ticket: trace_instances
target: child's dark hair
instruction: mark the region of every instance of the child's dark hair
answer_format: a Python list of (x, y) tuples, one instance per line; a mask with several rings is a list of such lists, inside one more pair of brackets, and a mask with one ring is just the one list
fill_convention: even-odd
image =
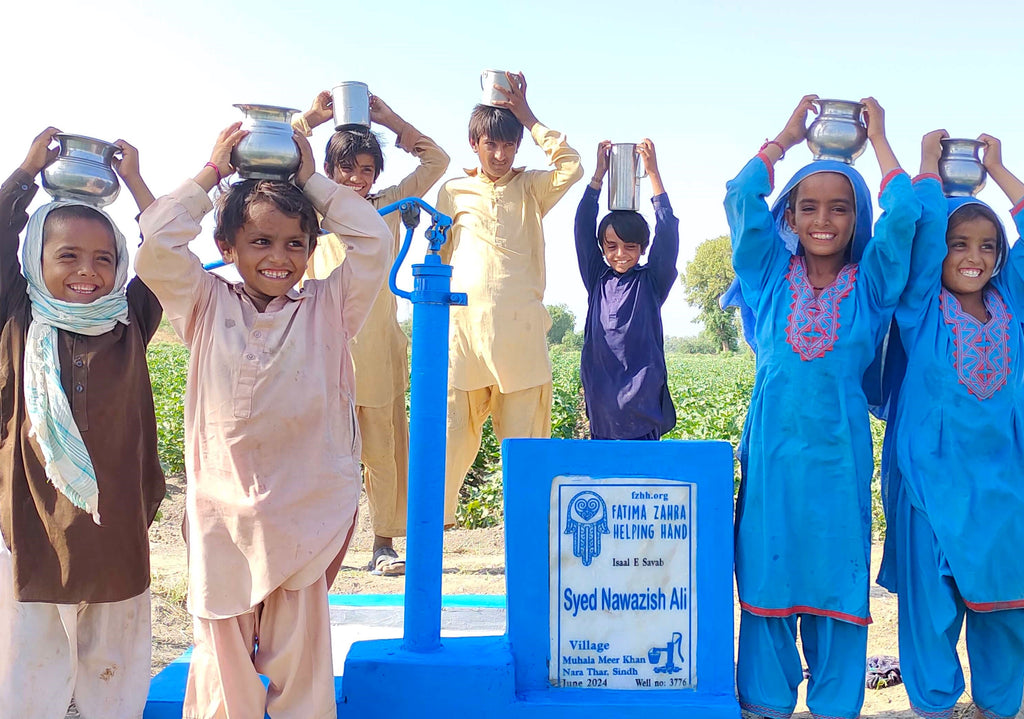
[(975, 202), (971, 202), (963, 205), (955, 210), (949, 217), (947, 223), (947, 239), (950, 232), (963, 223), (978, 219), (985, 219), (992, 223), (996, 231), (998, 244), (996, 265), (994, 269), (997, 273), (1004, 265), (1007, 257), (1008, 243), (1002, 224), (993, 210), (985, 205)]
[(269, 202), (285, 215), (299, 219), (302, 231), (308, 235), (310, 252), (314, 249), (320, 233), (320, 227), (316, 211), (312, 204), (296, 186), (287, 181), (249, 179), (233, 184), (217, 198), (216, 205), (214, 240), (233, 246), (235, 235), (250, 218), (250, 208), (261, 202)]
[(333, 174), (334, 169), (345, 163), (354, 164), (357, 154), (369, 154), (373, 159), (375, 170), (375, 179), (379, 176), (384, 167), (384, 158), (378, 137), (366, 127), (356, 129), (345, 129), (335, 132), (328, 141), (325, 152), (325, 165), (329, 173)]
[(612, 227), (619, 238), (626, 243), (640, 244), (641, 252), (645, 252), (649, 244), (650, 230), (646, 220), (638, 212), (623, 210), (610, 211), (601, 221), (598, 230), (598, 241), (603, 250), (606, 228)]
[(78, 219), (95, 221), (104, 225), (110, 232), (112, 240), (116, 238), (109, 220), (99, 211), (91, 207), (76, 204), (63, 206), (50, 211), (47, 215), (43, 223), (42, 235), (44, 243), (53, 226), (71, 220)]
[(522, 139), (524, 127), (510, 110), (479, 104), (474, 107), (469, 120), (469, 141), (474, 145), (485, 135), (492, 140), (520, 143)]

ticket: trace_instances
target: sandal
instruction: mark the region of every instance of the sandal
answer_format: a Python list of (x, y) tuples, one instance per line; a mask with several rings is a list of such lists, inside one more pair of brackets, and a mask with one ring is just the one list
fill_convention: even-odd
[(401, 576), (405, 574), (405, 561), (399, 558), (393, 547), (385, 546), (375, 550), (371, 559), (366, 568), (374, 575), (383, 576)]

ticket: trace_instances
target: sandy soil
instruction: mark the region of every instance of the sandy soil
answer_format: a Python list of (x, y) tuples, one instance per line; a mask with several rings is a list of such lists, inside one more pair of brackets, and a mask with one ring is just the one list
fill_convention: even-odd
[[(184, 504), (184, 477), (168, 478), (168, 496), (161, 508), (161, 516), (151, 530), (153, 586), (153, 668), (154, 674), (185, 650), (191, 644), (191, 619), (184, 607), (186, 587), (185, 552), (180, 530)], [(503, 532), (501, 528), (478, 530), (456, 530), (445, 533), (443, 591), (447, 594), (502, 594), (505, 590)], [(330, 591), (337, 593), (402, 593), (405, 579), (373, 576), (363, 568), (370, 559), (372, 539), (364, 495), (357, 530), (341, 571)], [(868, 654), (897, 654), (896, 616), (897, 610), (895, 596), (874, 585), (871, 591), (871, 610), (874, 621), (869, 630)], [(900, 685), (879, 690), (867, 690), (862, 716), (893, 719), (909, 719), (913, 717), (904, 687)], [(966, 693), (957, 708), (956, 718), (971, 717), (974, 711)], [(804, 701), (804, 683), (795, 717), (810, 719)], [(876, 572), (881, 555), (881, 545), (876, 545), (871, 555)], [(398, 540), (395, 547), (404, 557), (404, 541)], [(961, 657), (966, 655), (961, 638)]]

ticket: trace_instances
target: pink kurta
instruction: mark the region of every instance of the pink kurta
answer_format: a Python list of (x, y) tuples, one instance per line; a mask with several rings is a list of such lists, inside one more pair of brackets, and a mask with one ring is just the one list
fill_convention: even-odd
[(324, 219), (323, 226), (345, 242), (347, 260), (325, 280), (315, 280), (274, 300), (259, 313), (241, 287), (205, 271), (187, 244), (200, 233), (200, 220), (212, 207), (206, 193), (192, 180), (156, 202), (139, 219), (146, 241), (136, 255), (136, 270), (161, 301), (168, 318), (191, 352), (185, 402), (185, 455), (188, 484), (186, 511), (189, 569), (189, 610), (199, 618), (216, 619), (244, 614), (277, 588), (298, 589), (313, 583), (340, 551), (352, 521), (360, 492), (360, 443), (354, 412), (354, 380), (348, 342), (362, 326), (391, 261), (391, 233), (371, 205), (350, 190), (314, 174), (303, 190)]

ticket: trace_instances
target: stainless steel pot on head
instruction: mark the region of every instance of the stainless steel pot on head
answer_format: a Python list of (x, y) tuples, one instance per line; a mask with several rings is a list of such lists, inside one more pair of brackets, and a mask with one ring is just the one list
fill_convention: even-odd
[(480, 76), (480, 84), (482, 92), (481, 104), (488, 106), (497, 107), (496, 101), (503, 101), (507, 99), (494, 85), (498, 85), (503, 88), (510, 91), (512, 88), (505, 71), (501, 70), (483, 70)]
[(867, 138), (867, 129), (863, 119), (864, 104), (857, 102), (829, 99), (814, 100), (820, 112), (807, 128), (806, 140), (815, 160), (833, 160), (851, 164), (864, 152)]
[(335, 130), (357, 127), (369, 128), (371, 126), (369, 101), (370, 95), (367, 84), (359, 81), (347, 81), (341, 83), (332, 89), (332, 99), (334, 116)]
[(119, 148), (111, 143), (89, 137), (64, 133), (59, 133), (55, 137), (59, 145), (57, 158), (42, 172), (42, 187), (56, 200), (77, 200), (101, 207), (113, 202), (119, 194), (120, 186), (117, 176), (112, 166), (112, 159)]
[(242, 127), (250, 132), (236, 145), (231, 154), (231, 162), (242, 179), (256, 179), (289, 180), (300, 165), (300, 152), (293, 138), (294, 132), (290, 124), (291, 116), (300, 111), (296, 109), (256, 104), (234, 104), (246, 115)]
[(938, 165), (944, 193), (948, 196), (975, 196), (985, 185), (987, 178), (987, 172), (980, 158), (980, 151), (985, 145), (982, 141), (972, 139), (947, 138), (940, 140), (942, 149)]

